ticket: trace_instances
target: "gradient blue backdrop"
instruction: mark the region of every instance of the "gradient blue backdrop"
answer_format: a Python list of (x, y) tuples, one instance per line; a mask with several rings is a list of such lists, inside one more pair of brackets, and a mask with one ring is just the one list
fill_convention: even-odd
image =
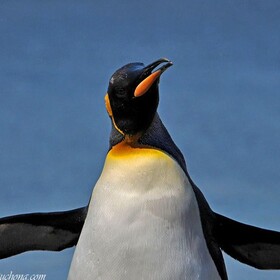
[[(106, 1), (24, 1), (2, 0), (0, 4), (0, 179), (1, 192), (0, 216), (37, 211), (53, 211), (70, 209), (87, 204), (94, 184), (100, 174), (108, 146), (109, 122), (104, 106), (103, 97), (106, 91), (109, 77), (117, 68), (129, 62), (138, 61), (149, 63), (164, 56), (174, 61), (174, 66), (165, 73), (161, 80), (161, 101), (159, 111), (168, 129), (186, 157), (190, 174), (205, 195), (214, 210), (238, 220), (267, 228), (280, 230), (279, 210), (280, 152), (280, 35), (280, 1), (221, 0), (125, 1), (110, 0)], [(65, 279), (74, 250), (70, 249), (61, 252), (31, 252), (0, 261), (0, 273), (47, 273), (47, 280)], [(280, 279), (280, 272), (261, 272), (226, 257), (227, 268), (230, 279)]]

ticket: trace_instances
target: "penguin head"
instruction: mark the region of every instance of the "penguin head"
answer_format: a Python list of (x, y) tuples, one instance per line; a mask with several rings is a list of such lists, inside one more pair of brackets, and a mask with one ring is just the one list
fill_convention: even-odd
[[(110, 80), (108, 90), (105, 99), (106, 107), (109, 114), (116, 129), (125, 136), (133, 136), (146, 131), (152, 122), (158, 107), (159, 97), (159, 93), (158, 86), (160, 77), (163, 72), (172, 65), (172, 62), (165, 58), (162, 58), (146, 66), (142, 63), (131, 63), (124, 66), (117, 70), (112, 76)], [(161, 67), (156, 68), (161, 65)]]

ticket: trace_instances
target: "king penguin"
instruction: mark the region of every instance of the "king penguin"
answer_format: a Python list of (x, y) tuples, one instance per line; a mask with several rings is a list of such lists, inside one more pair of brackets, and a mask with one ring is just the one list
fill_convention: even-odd
[(67, 280), (195, 280), (228, 280), (221, 250), (243, 263), (261, 269), (280, 269), (280, 232), (259, 228), (241, 223), (220, 215), (212, 210), (201, 192), (190, 178), (183, 155), (173, 141), (157, 112), (159, 100), (159, 83), (161, 75), (173, 64), (168, 59), (162, 58), (146, 66), (142, 63), (130, 63), (117, 70), (111, 77), (105, 100), (106, 108), (112, 123), (109, 148), (102, 172), (95, 186), (88, 206), (64, 212), (24, 214), (0, 219), (0, 259), (31, 250), (47, 250), (58, 251), (77, 244)]
[[(185, 165), (183, 157), (173, 142), (156, 113), (159, 99), (158, 83), (161, 74), (173, 64), (165, 59), (161, 59), (145, 67), (142, 63), (131, 63), (121, 68), (111, 77), (107, 94), (105, 98), (106, 107), (113, 124), (113, 132), (111, 136), (110, 149), (106, 158), (103, 171), (93, 191), (86, 220), (73, 259), (68, 279), (109, 279), (113, 280), (130, 279), (156, 279), (160, 280), (175, 279), (220, 279), (218, 271), (208, 249), (201, 224), (198, 203), (190, 181), (185, 171)], [(163, 62), (163, 66), (154, 71), (152, 71)]]

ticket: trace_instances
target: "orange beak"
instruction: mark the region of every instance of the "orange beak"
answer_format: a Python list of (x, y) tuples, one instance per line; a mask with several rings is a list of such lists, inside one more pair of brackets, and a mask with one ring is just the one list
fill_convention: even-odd
[(153, 72), (141, 82), (140, 83), (136, 88), (134, 92), (134, 97), (139, 97), (145, 94), (150, 88), (158, 79), (164, 71), (168, 68), (173, 65), (173, 63), (167, 59), (163, 58), (154, 62), (146, 67), (145, 67), (147, 72), (148, 71), (150, 72), (158, 66), (159, 64), (167, 62), (167, 63), (154, 72)]

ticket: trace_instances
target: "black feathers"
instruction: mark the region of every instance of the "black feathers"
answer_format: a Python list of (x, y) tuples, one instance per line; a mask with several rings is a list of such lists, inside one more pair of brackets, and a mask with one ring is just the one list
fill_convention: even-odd
[(216, 237), (220, 247), (224, 251), (232, 257), (246, 264), (259, 269), (280, 269), (280, 233), (275, 231), (260, 228), (238, 222), (218, 214), (216, 214)]
[(69, 211), (49, 213), (36, 213), (19, 215), (7, 217), (0, 219), (0, 258), (6, 258), (26, 251), (35, 250), (40, 250), (59, 251), (76, 245), (87, 213), (87, 206)]

